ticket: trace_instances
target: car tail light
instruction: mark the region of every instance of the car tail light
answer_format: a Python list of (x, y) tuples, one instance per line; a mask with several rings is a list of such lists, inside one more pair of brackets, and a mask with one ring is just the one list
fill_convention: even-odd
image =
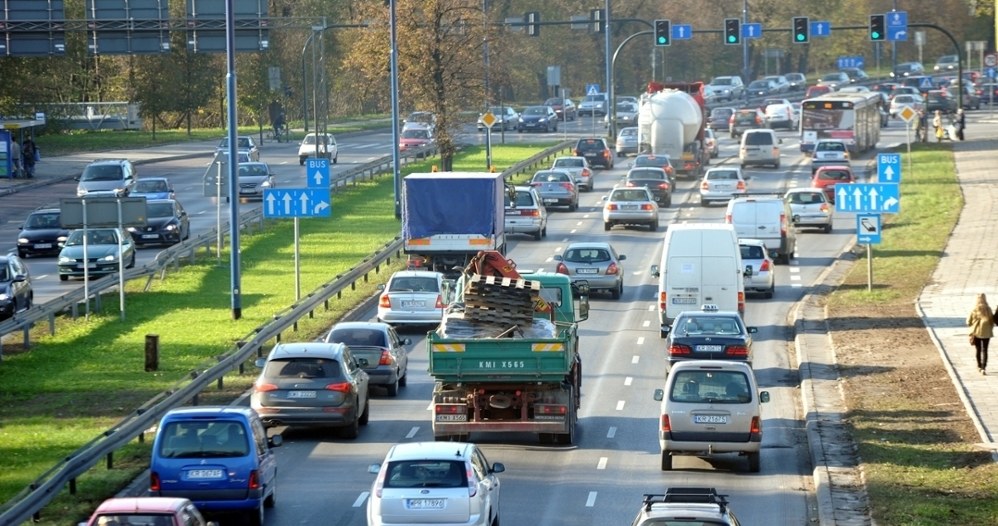
[(537, 209), (524, 209), (520, 211), (520, 215), (523, 216), (536, 217), (540, 216), (540, 211)]
[(659, 307), (660, 311), (665, 312), (667, 308), (667, 293), (665, 292), (660, 292)]
[(614, 211), (619, 209), (618, 205), (614, 203), (611, 203), (607, 205), (607, 209), (611, 211)]
[(729, 356), (738, 357), (748, 357), (748, 348), (744, 345), (731, 345), (726, 348), (725, 354)]
[(339, 383), (330, 384), (326, 385), (324, 389), (331, 391), (344, 393), (348, 393), (352, 392), (353, 388), (352, 384), (348, 382), (343, 382)]
[(708, 190), (710, 189), (710, 185), (709, 184), (707, 181), (703, 181), (700, 186), (701, 189), (704, 190)]
[(668, 415), (661, 415), (661, 430), (663, 433), (667, 433), (671, 432), (671, 426), (670, 419)]
[(648, 211), (649, 211), (653, 210), (653, 206), (650, 204), (642, 204), (641, 206), (641, 210)]
[(604, 158), (608, 160), (610, 157), (610, 152), (607, 148), (607, 150), (604, 150), (603, 153)]
[(785, 214), (781, 213), (780, 218), (781, 237), (786, 237), (788, 229), (787, 219)]
[(738, 294), (738, 309), (739, 313), (744, 313), (745, 309), (745, 295), (744, 291), (740, 291)]
[(669, 347), (668, 351), (670, 356), (687, 356), (692, 354), (692, 349), (690, 346), (681, 344), (673, 344)]
[(268, 392), (277, 390), (278, 386), (274, 384), (270, 383), (260, 383), (255, 385), (255, 392)]
[(378, 498), (382, 497), (383, 488), (385, 479), (387, 474), (387, 466), (383, 466), (378, 472), (374, 486), (373, 492)]
[(736, 185), (736, 189), (739, 190), (744, 190), (746, 189), (746, 185), (745, 181), (741, 180), (740, 179)]
[(632, 181), (628, 180), (627, 182), (626, 180), (625, 186), (630, 187), (634, 187), (637, 185)]
[(665, 182), (658, 184), (658, 188), (664, 190), (668, 190), (670, 186), (669, 183)]
[(672, 166), (670, 165), (665, 167), (665, 170), (667, 174), (672, 175), (674, 172), (674, 170)]
[(728, 121), (729, 125), (733, 124), (735, 119), (734, 117), (734, 113), (729, 117)]
[(257, 470), (252, 470), (249, 475), (248, 482), (248, 488), (251, 490), (260, 489), (259, 474)]
[(383, 294), (380, 298), (379, 303), (379, 307), (384, 308), (391, 308), (391, 304), (390, 297), (388, 294)]
[(382, 350), (381, 357), (380, 355), (379, 365), (392, 365), (392, 358), (390, 352), (387, 350)]
[(442, 295), (438, 295), (436, 299), (435, 308), (437, 309), (441, 309), (445, 308), (445, 306), (442, 300)]
[(750, 433), (757, 434), (761, 433), (761, 424), (760, 417), (755, 416), (751, 418), (750, 429)]
[(567, 267), (564, 263), (559, 263), (556, 269), (556, 273), (567, 275), (571, 274), (570, 273)]
[(591, 172), (588, 168), (584, 168), (582, 172), (582, 176), (584, 177), (588, 177), (591, 176)]
[(725, 217), (725, 222), (729, 224), (733, 223), (732, 222), (732, 215), (730, 214), (726, 214)]
[(567, 182), (563, 182), (562, 181), (561, 186), (567, 190), (574, 192), (575, 190), (575, 186), (571, 183)]
[(755, 119), (755, 121), (757, 125), (761, 125), (762, 123), (762, 119), (757, 115)]
[(768, 259), (764, 259), (761, 264), (759, 270), (761, 272), (765, 272), (770, 270), (770, 266), (769, 261)]
[(830, 208), (828, 204), (823, 202), (820, 206), (820, 211), (825, 214), (831, 213), (830, 212)]
[(466, 474), (466, 479), (468, 482), (468, 487), (469, 497), (475, 497), (477, 493), (477, 488), (476, 477), (469, 462), (465, 462)]
[(574, 151), (574, 155), (577, 156), (581, 156), (583, 155), (580, 149), (575, 149)]
[(155, 472), (151, 472), (150, 477), (150, 485), (149, 490), (152, 492), (157, 492), (161, 490), (161, 481), (159, 475)]
[(619, 270), (619, 268), (616, 263), (610, 263), (607, 268), (605, 273), (607, 274), (605, 275), (614, 275), (618, 274)]

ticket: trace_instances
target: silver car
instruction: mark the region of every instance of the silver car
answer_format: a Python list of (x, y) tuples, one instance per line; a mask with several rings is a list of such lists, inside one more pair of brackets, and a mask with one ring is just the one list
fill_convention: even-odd
[(247, 162), (245, 163), (239, 163), (237, 172), (240, 198), (255, 199), (263, 199), (265, 189), (275, 188), (274, 178), (268, 164), (263, 162)]
[(572, 175), (580, 191), (591, 191), (593, 188), (593, 170), (590, 166), (586, 158), (581, 156), (567, 156), (556, 158), (553, 163), (551, 169), (565, 171)]
[[(238, 136), (236, 142), (237, 152), (247, 152), (247, 155), (250, 161), (259, 161), (260, 151), (253, 138), (249, 136)], [(229, 148), (229, 142), (228, 137), (224, 137), (220, 141), (215, 150), (219, 153), (227, 153)]]
[(578, 188), (572, 176), (567, 172), (560, 170), (543, 170), (535, 173), (530, 183), (538, 192), (546, 206), (565, 206), (571, 211), (577, 210), (579, 201)]
[(834, 206), (829, 201), (823, 190), (819, 188), (798, 188), (789, 190), (783, 198), (790, 204), (793, 225), (798, 228), (819, 228), (826, 233), (831, 233), (834, 213)]
[(506, 233), (513, 233), (532, 234), (537, 241), (546, 235), (548, 213), (537, 190), (533, 187), (525, 186), (517, 186), (514, 188), (516, 193), (515, 202), (511, 202), (509, 195), (505, 195), (505, 215), (504, 224)]
[(628, 127), (620, 129), (616, 140), (615, 147), (616, 155), (619, 157), (623, 157), (630, 153), (635, 155), (638, 151), (638, 127)]
[(654, 197), (646, 187), (621, 187), (612, 189), (609, 195), (603, 198), (603, 214), (604, 231), (610, 231), (614, 225), (637, 225), (648, 226), (649, 230), (653, 232), (659, 229), (659, 207)]
[(610, 243), (596, 242), (579, 242), (570, 244), (561, 255), (554, 255), (554, 260), (558, 262), (555, 272), (569, 276), (572, 281), (587, 281), (591, 291), (601, 290), (609, 292), (613, 299), (620, 299), (624, 285), (624, 271), (620, 263), (627, 257), (617, 253)]
[(767, 299), (772, 298), (775, 292), (775, 278), (773, 270), (775, 264), (769, 254), (762, 240), (755, 239), (739, 238), (739, 243), (742, 261), (745, 271), (743, 279), (745, 292), (757, 292)]
[(709, 169), (704, 175), (699, 185), (700, 205), (706, 207), (713, 201), (728, 202), (733, 196), (746, 194), (747, 188), (747, 178), (740, 168), (726, 166)]
[(377, 320), (394, 325), (438, 325), (442, 318), (446, 303), (444, 281), (443, 275), (438, 272), (418, 270), (403, 270), (395, 273), (390, 277), (379, 298)]

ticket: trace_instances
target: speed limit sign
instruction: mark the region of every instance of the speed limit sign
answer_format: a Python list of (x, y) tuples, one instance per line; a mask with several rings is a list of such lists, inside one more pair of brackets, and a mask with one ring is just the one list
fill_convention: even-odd
[(984, 61), (985, 65), (989, 67), (993, 67), (998, 66), (998, 55), (992, 53), (988, 53), (990, 54), (985, 55)]

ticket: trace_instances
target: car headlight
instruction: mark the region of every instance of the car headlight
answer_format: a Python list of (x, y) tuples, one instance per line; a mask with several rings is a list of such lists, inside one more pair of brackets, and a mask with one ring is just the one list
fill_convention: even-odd
[(83, 197), (87, 195), (87, 190), (83, 189), (78, 189), (77, 192), (77, 196), (79, 197)]
[(163, 229), (170, 232), (174, 231), (178, 229), (178, 225), (176, 224), (169, 224)]
[(0, 293), (0, 302), (5, 302), (11, 299), (13, 297), (12, 296), (6, 293)]
[(58, 260), (58, 264), (68, 264), (75, 263), (75, 259), (70, 257), (63, 256), (59, 256)]
[(116, 261), (117, 259), (115, 254), (110, 254), (99, 259), (99, 261), (110, 262)]
[(17, 239), (17, 243), (20, 244), (27, 244), (31, 242), (26, 238), (25, 238), (22, 237)]
[(261, 183), (261, 187), (265, 188), (269, 188), (273, 185), (272, 181), (271, 181), (268, 180)]
[(542, 118), (538, 119), (538, 122), (545, 122), (548, 120), (545, 118)]
[(127, 231), (134, 233), (138, 232), (137, 228), (135, 227), (127, 227)]
[(63, 243), (67, 240), (67, 236), (60, 236), (57, 238), (57, 242), (62, 243)]
[(517, 120), (521, 123), (525, 122), (523, 121), (525, 120), (521, 117)]

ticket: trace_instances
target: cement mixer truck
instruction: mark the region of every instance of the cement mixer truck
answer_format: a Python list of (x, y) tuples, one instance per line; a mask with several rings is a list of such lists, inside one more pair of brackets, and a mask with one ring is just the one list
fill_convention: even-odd
[(699, 177), (710, 160), (710, 154), (704, 144), (705, 124), (705, 108), (702, 82), (680, 83), (667, 83), (649, 82), (646, 93), (642, 95), (638, 117), (639, 153), (662, 155), (668, 155), (677, 174), (681, 174), (693, 178)]

